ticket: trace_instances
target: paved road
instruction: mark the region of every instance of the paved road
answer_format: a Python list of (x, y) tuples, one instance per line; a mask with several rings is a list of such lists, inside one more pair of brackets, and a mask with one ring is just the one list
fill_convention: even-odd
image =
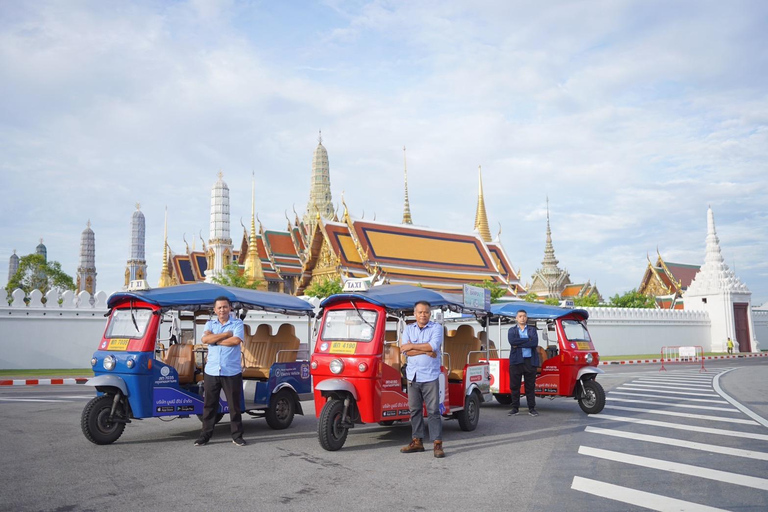
[[(154, 419), (131, 423), (119, 441), (109, 446), (94, 446), (83, 437), (79, 424), (82, 407), (94, 394), (85, 386), (8, 387), (0, 389), (0, 464), (4, 474), (0, 484), (0, 510), (207, 510), (211, 509), (308, 510), (521, 510), (542, 511), (693, 510), (766, 510), (768, 506), (768, 424), (759, 423), (768, 417), (768, 362), (758, 361), (726, 361), (707, 364), (707, 374), (682, 365), (660, 373), (658, 365), (603, 368), (607, 373), (599, 379), (607, 390), (607, 407), (601, 415), (585, 416), (574, 401), (564, 398), (539, 402), (540, 417), (507, 417), (507, 408), (493, 402), (482, 406), (480, 425), (475, 432), (462, 432), (455, 421), (444, 423), (446, 459), (434, 459), (430, 453), (402, 455), (397, 449), (409, 441), (410, 425), (389, 427), (365, 426), (355, 428), (340, 452), (325, 452), (318, 444), (312, 403), (305, 403), (306, 416), (298, 416), (289, 430), (272, 432), (263, 420), (245, 420), (246, 447), (240, 449), (231, 443), (226, 422), (218, 426), (212, 443), (204, 447), (192, 446), (201, 426), (195, 418), (164, 422)], [(737, 407), (741, 403), (757, 415), (752, 417)]]

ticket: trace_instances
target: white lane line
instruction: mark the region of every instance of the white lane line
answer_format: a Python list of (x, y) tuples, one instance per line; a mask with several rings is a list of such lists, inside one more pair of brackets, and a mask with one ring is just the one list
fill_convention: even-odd
[(690, 383), (686, 381), (666, 380), (638, 379), (632, 382), (632, 384), (659, 385), (665, 385), (672, 386), (676, 387), (681, 386), (689, 387), (699, 389), (712, 389), (711, 381), (706, 384)]
[(0, 401), (13, 402), (47, 402), (51, 403), (60, 402), (68, 402), (71, 400), (48, 399), (43, 399), (21, 398), (0, 398)]
[(627, 411), (640, 413), (660, 415), (702, 420), (715, 421), (751, 425), (759, 425), (756, 421), (746, 419), (730, 418), (724, 418), (716, 416), (677, 412), (671, 411), (663, 411), (652, 409), (642, 409), (635, 407), (628, 407), (613, 405), (606, 405), (605, 408), (609, 409)]
[(653, 394), (645, 393), (616, 391), (612, 390), (608, 393), (615, 394), (647, 397), (649, 397), (660, 399), (681, 400), (696, 402), (714, 403), (723, 404), (727, 404), (730, 403), (724, 400), (690, 398), (677, 396), (668, 396), (663, 394), (657, 393)]
[(763, 490), (768, 490), (768, 483), (767, 479), (691, 465), (650, 458), (590, 447), (580, 446), (578, 452), (580, 454), (618, 462), (691, 476)]
[[(685, 391), (703, 392), (708, 391), (713, 391), (712, 386), (706, 386), (696, 387), (688, 385), (669, 383), (650, 383), (636, 382), (637, 381), (624, 384), (630, 386), (649, 389), (653, 389), (668, 390), (666, 389)], [(711, 393), (708, 393), (704, 396), (717, 396)]]
[[(712, 397), (718, 397), (719, 395), (715, 393), (697, 393), (691, 392), (673, 391), (665, 390), (662, 392), (677, 395), (693, 396)], [(622, 385), (616, 389), (621, 389), (643, 391), (648, 391), (659, 388), (655, 386), (626, 385)]]
[(574, 476), (571, 489), (604, 498), (661, 512), (675, 511), (684, 512), (716, 512), (724, 510), (690, 502), (633, 489), (591, 479)]
[(682, 404), (655, 401), (645, 400), (638, 400), (619, 398), (608, 396), (607, 395), (606, 400), (631, 403), (637, 403), (681, 408), (694, 409), (718, 411), (733, 413), (740, 413), (739, 409), (698, 405)]
[(682, 430), (742, 438), (768, 441), (768, 435), (762, 434), (755, 434), (746, 432), (736, 431), (705, 427), (694, 426), (682, 424), (635, 418), (631, 417), (617, 416), (602, 413), (595, 415), (590, 415), (589, 419), (605, 419), (613, 421), (618, 421)]
[(713, 385), (716, 392), (722, 397), (745, 414), (751, 417), (763, 426), (768, 427), (768, 421), (741, 404), (723, 391), (719, 384), (720, 376), (726, 374), (733, 369), (729, 369), (717, 375), (713, 381)]
[(585, 430), (586, 432), (616, 437), (633, 440), (648, 442), (709, 452), (766, 461), (768, 461), (768, 453), (727, 447), (716, 445), (688, 441), (680, 439), (643, 434), (612, 429), (605, 429), (597, 427), (587, 426)]

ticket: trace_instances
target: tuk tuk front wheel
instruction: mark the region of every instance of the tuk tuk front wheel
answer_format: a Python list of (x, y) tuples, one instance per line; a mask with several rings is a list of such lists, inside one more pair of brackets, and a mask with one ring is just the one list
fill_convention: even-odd
[(588, 414), (597, 414), (601, 412), (605, 405), (605, 393), (603, 388), (600, 383), (593, 379), (589, 380), (585, 380), (581, 382), (583, 389), (581, 394), (578, 399), (579, 405), (584, 412)]
[(295, 412), (295, 402), (291, 392), (287, 389), (282, 389), (271, 397), (269, 406), (264, 417), (271, 428), (277, 430), (289, 428), (294, 418)]
[(123, 433), (125, 426), (124, 421), (114, 421), (114, 419), (121, 420), (126, 420), (125, 416), (124, 407), (122, 403), (117, 404), (113, 421), (109, 420), (114, 400), (114, 395), (102, 395), (94, 398), (86, 404), (81, 417), (81, 427), (84, 434), (87, 439), (95, 444), (102, 445), (110, 444), (116, 441)]
[(464, 409), (456, 414), (461, 430), (466, 431), (471, 431), (475, 430), (479, 421), (480, 407), (480, 402), (477, 393), (473, 392), (466, 396), (465, 401)]
[(348, 433), (348, 429), (342, 425), (344, 420), (343, 416), (344, 405), (343, 401), (338, 399), (330, 399), (324, 406), (321, 412), (318, 424), (318, 436), (321, 446), (328, 451), (336, 451), (342, 448), (346, 440)]

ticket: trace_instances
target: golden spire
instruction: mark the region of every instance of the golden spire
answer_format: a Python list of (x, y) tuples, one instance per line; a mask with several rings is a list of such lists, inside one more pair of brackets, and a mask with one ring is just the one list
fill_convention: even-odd
[(162, 263), (160, 279), (157, 287), (165, 287), (172, 286), (172, 279), (170, 275), (168, 263), (168, 256), (167, 229), (167, 205), (165, 211), (164, 234), (164, 238), (163, 259)]
[(407, 170), (406, 152), (406, 148), (404, 145), (403, 149), (404, 153), (404, 169), (405, 189), (404, 210), (402, 224), (413, 224), (410, 210), (408, 193)]
[(249, 241), (248, 250), (245, 263), (245, 268), (244, 272), (249, 284), (252, 284), (258, 281), (263, 285), (266, 285), (265, 278), (261, 262), (258, 253), (255, 222), (256, 218), (255, 211), (255, 172), (252, 179), (252, 207), (251, 230)]
[(476, 215), (474, 227), (474, 230), (478, 231), (483, 241), (488, 242), (492, 241), (484, 202), (481, 167), (479, 165), (479, 192)]

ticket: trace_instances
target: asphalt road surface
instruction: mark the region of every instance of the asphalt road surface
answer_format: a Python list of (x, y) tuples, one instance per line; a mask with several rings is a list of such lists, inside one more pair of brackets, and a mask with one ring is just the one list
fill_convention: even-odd
[(478, 430), (463, 433), (455, 420), (444, 422), (445, 459), (435, 459), (430, 452), (400, 455), (399, 448), (410, 441), (410, 425), (354, 427), (341, 451), (327, 453), (318, 444), (313, 402), (304, 402), (305, 416), (297, 416), (289, 430), (272, 431), (264, 420), (244, 418), (246, 447), (232, 445), (226, 416), (207, 447), (192, 446), (201, 426), (197, 418), (134, 421), (115, 444), (100, 447), (87, 441), (80, 430), (80, 415), (94, 389), (80, 385), (0, 388), (0, 510), (69, 511), (142, 510), (383, 510), (390, 511), (423, 510), (633, 511), (638, 510), (768, 510), (768, 360), (711, 361), (703, 374), (695, 366), (679, 365), (660, 373), (658, 365), (606, 366), (598, 379), (607, 391), (607, 406), (601, 414), (587, 417), (572, 399), (538, 400), (539, 417), (507, 415), (508, 408), (493, 401), (482, 406)]

